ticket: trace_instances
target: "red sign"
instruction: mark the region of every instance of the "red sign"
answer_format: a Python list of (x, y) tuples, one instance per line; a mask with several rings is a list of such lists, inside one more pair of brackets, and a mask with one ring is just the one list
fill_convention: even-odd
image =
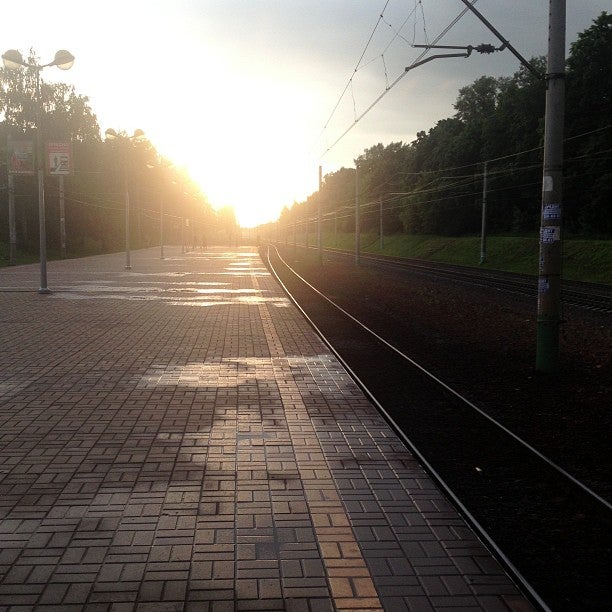
[(70, 142), (48, 142), (46, 146), (46, 163), (48, 175), (68, 175), (72, 173), (72, 147)]

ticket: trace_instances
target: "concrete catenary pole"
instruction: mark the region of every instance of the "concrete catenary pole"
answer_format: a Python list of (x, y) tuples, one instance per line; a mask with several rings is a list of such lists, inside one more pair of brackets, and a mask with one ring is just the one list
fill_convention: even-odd
[(383, 211), (383, 200), (382, 195), (379, 198), (379, 242), (381, 252), (384, 248), (384, 234)]
[(487, 217), (487, 212), (486, 208), (487, 204), (487, 176), (488, 162), (485, 160), (483, 171), (482, 194), (482, 204), (481, 227), (481, 239), (480, 260), (480, 264), (485, 264), (487, 255), (486, 249)]
[(321, 265), (323, 261), (322, 252), (322, 205), (321, 201), (322, 193), (321, 191), (322, 187), (322, 166), (319, 164), (318, 177), (319, 188), (317, 202), (318, 202), (317, 209), (317, 236), (318, 258), (319, 264)]
[(360, 204), (359, 181), (359, 176), (358, 165), (356, 162), (355, 171), (355, 265), (360, 265)]
[(562, 236), (563, 155), (565, 84), (565, 42), (566, 0), (549, 0), (549, 33), (548, 48), (544, 154), (540, 239), (537, 324), (536, 370), (547, 374), (557, 371), (559, 363), (559, 341), (562, 259)]

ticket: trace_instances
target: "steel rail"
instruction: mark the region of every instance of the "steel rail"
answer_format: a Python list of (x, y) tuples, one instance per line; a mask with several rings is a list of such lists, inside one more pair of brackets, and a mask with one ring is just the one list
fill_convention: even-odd
[[(420, 273), (427, 276), (446, 278), (469, 285), (492, 288), (512, 294), (537, 298), (537, 278), (524, 275), (492, 271), (473, 270), (468, 267), (449, 264), (441, 264), (437, 262), (423, 262), (406, 258), (394, 258), (361, 253), (360, 260), (374, 265), (391, 269)], [(562, 288), (562, 301), (565, 305), (572, 306), (606, 314), (612, 314), (612, 292), (604, 285), (596, 289), (592, 288), (588, 290), (588, 284), (584, 287), (565, 284)], [(343, 257), (351, 257), (352, 253), (337, 249), (324, 249), (329, 253)]]
[[(356, 373), (338, 352), (316, 324), (305, 311), (282, 280), (274, 267), (270, 258), (270, 247), (268, 244), (266, 254), (268, 267), (291, 301), (361, 389), (377, 409), (384, 417), (409, 450), (413, 453), (423, 467), (436, 483), (474, 531), (488, 550), (495, 556), (513, 579), (523, 590), (528, 597), (544, 612), (552, 612), (550, 607), (544, 601), (534, 588), (496, 543), (486, 530), (455, 494), (451, 488), (405, 433)], [(279, 259), (287, 269), (309, 287), (341, 312), (390, 348), (407, 359), (413, 365), (449, 390), (459, 398), (463, 398), (439, 380), (368, 328), (314, 287), (286, 263), (278, 251), (274, 246)]]
[(329, 303), (386, 346), (462, 402), (478, 413), (555, 470), (612, 512), (612, 504), (542, 453), (530, 444), (462, 395), (386, 340), (369, 328), (307, 281), (286, 262), (275, 247), (278, 258), (294, 275)]

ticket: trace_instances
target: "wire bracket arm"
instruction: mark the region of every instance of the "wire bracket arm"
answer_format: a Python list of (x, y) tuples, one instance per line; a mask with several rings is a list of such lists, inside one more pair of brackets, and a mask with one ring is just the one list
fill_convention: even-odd
[(480, 20), (502, 43), (500, 50), (507, 48), (511, 51), (524, 67), (525, 67), (538, 78), (543, 80), (546, 77), (539, 71), (514, 48), (488, 20), (467, 0), (461, 0), (466, 7), (474, 13)]

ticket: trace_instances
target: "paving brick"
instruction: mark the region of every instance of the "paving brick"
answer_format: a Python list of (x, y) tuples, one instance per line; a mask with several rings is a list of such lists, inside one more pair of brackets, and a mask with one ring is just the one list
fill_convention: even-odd
[[(125, 271), (121, 254), (49, 263), (52, 294), (37, 295), (37, 266), (0, 268), (0, 307), (12, 323), (4, 329), (0, 360), (3, 383), (0, 389), (0, 542), (0, 610), (41, 605), (50, 610), (195, 610), (205, 612), (266, 609), (311, 612), (339, 610), (531, 609), (509, 580), (283, 293), (251, 248), (184, 252), (168, 246), (168, 257), (161, 261), (156, 250), (133, 251), (133, 271)], [(2, 291), (2, 286), (31, 287), (31, 291)]]

